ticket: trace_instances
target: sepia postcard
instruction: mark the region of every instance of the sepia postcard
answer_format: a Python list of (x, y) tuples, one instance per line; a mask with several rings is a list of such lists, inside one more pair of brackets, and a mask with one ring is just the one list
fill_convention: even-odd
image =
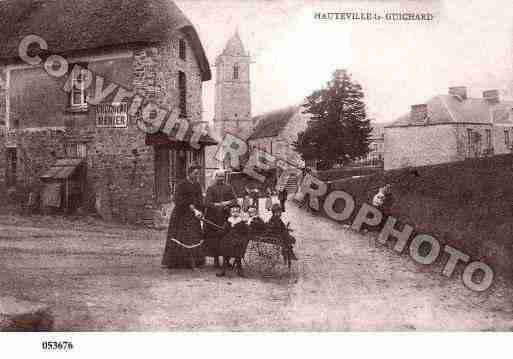
[(65, 334), (92, 332), (481, 332), (513, 330), (513, 180), (513, 8), (509, 1), (317, 0), (0, 0), (0, 332), (43, 333), (37, 349), (42, 352), (73, 352), (78, 344)]

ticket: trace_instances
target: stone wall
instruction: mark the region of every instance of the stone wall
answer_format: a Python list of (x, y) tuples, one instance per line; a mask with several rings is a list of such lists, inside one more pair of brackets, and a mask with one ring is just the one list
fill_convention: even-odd
[[(216, 79), (214, 127), (217, 135), (221, 137), (227, 132), (234, 134), (240, 134), (244, 139), (247, 135), (252, 126), (251, 115), (250, 75), (250, 58), (245, 56), (238, 56), (220, 55), (217, 60), (216, 65)], [(238, 79), (234, 79), (234, 65), (238, 64)]]
[(308, 115), (302, 114), (300, 110), (290, 119), (288, 123), (278, 136), (255, 139), (250, 140), (249, 143), (250, 148), (257, 147), (269, 153), (279, 159), (285, 160), (299, 167), (303, 167), (304, 163), (299, 153), (295, 151), (294, 147), (292, 146), (293, 142), (297, 140), (298, 133), (305, 130), (307, 126)]
[[(469, 157), (479, 157), (486, 156), (487, 144), (486, 130), (491, 130), (491, 143), (495, 154), (509, 153), (504, 143), (504, 129), (510, 127), (498, 126), (493, 126), (485, 124), (448, 124), (444, 125), (399, 127), (385, 129), (385, 170), (414, 166), (432, 165), (463, 160)], [(480, 140), (478, 144), (471, 144), (476, 147), (474, 151), (469, 151), (469, 145), (468, 130), (479, 134)]]
[[(344, 179), (330, 183), (327, 194), (334, 190), (342, 190), (352, 195), (355, 200), (357, 209), (365, 202), (370, 204), (378, 189), (385, 184), (392, 184), (395, 201), (391, 212), (402, 224), (407, 223), (413, 226), (417, 233), (425, 233), (435, 237), (443, 244), (448, 244), (470, 255), (473, 260), (483, 260), (494, 268), (496, 274), (512, 278), (513, 250), (511, 239), (513, 232), (513, 208), (510, 203), (513, 193), (513, 184), (511, 180), (513, 173), (513, 156), (508, 154), (484, 158), (476, 158), (455, 162), (415, 168), (415, 172), (409, 169), (394, 170), (358, 178)], [(334, 211), (341, 213), (345, 205), (344, 201), (335, 201)], [(347, 223), (351, 222), (358, 211), (356, 209)], [(394, 246), (394, 240), (390, 240), (387, 245)], [(395, 228), (401, 228), (399, 223)]]
[[(85, 143), (87, 150), (87, 186), (84, 201), (82, 207), (89, 210), (93, 210), (100, 200), (101, 205), (95, 209), (106, 219), (133, 222), (143, 222), (152, 218), (147, 212), (147, 204), (152, 205), (153, 186), (152, 149), (144, 144), (139, 138), (141, 134), (109, 130), (96, 133), (92, 133), (82, 130), (65, 129), (67, 130), (42, 129), (38, 130), (16, 130), (17, 169), (16, 184), (18, 191), (26, 195), (29, 191), (40, 188), (41, 184), (39, 177), (59, 159), (66, 157), (66, 145), (74, 143)], [(6, 171), (6, 134), (4, 130), (0, 136), (0, 184), (5, 187)], [(137, 150), (137, 157), (132, 153), (133, 149)]]
[(299, 167), (302, 167), (304, 164), (300, 154), (296, 151), (292, 145), (298, 138), (298, 134), (303, 131), (307, 128), (307, 123), (310, 118), (308, 114), (301, 113), (305, 109), (301, 108), (288, 123), (284, 129), (282, 133), (283, 142), (281, 142), (282, 150), (281, 148), (280, 155), (285, 159), (290, 162), (295, 164)]
[[(79, 114), (66, 113), (58, 106), (46, 110), (55, 112), (55, 118), (66, 118), (62, 122), (65, 126), (61, 129), (17, 130), (17, 142), (18, 165), (17, 174), (19, 186), (32, 186), (39, 181), (39, 176), (58, 159), (66, 156), (65, 148), (72, 144), (85, 144), (87, 151), (87, 187), (84, 207), (91, 209), (95, 208), (105, 219), (135, 223), (154, 223), (156, 212), (163, 212), (161, 206), (156, 204), (154, 185), (155, 172), (153, 148), (145, 143), (146, 135), (137, 128), (136, 124), (141, 112), (129, 117), (128, 128), (102, 128), (96, 127), (94, 106), (90, 106), (89, 112)], [(200, 121), (202, 114), (202, 83), (200, 70), (191, 47), (187, 46), (187, 61), (178, 58), (178, 39), (183, 35), (178, 32), (176, 37), (168, 43), (157, 46), (134, 48), (132, 58), (112, 62), (111, 68), (102, 63), (102, 74), (107, 84), (113, 82), (124, 85), (127, 81), (131, 82), (131, 90), (140, 95), (147, 101), (154, 101), (158, 104), (170, 109), (178, 104), (177, 79), (179, 70), (185, 72), (187, 79), (187, 112), (189, 121)], [(0, 184), (5, 187), (6, 152), (5, 143), (6, 137), (4, 133), (0, 137)], [(122, 68), (120, 82), (117, 78), (109, 78), (103, 72), (116, 76)], [(37, 107), (43, 107), (42, 103), (34, 102), (35, 106), (33, 113), (37, 113)], [(31, 92), (20, 91), (21, 95), (25, 96)], [(44, 87), (37, 90), (39, 94), (45, 91)], [(29, 118), (31, 124), (38, 124)], [(116, 66), (121, 61), (124, 66)], [(128, 63), (130, 73), (126, 73)], [(115, 94), (105, 100), (110, 101)]]
[(412, 167), (436, 164), (455, 161), (459, 158), (458, 154), (457, 129), (452, 125), (434, 125), (432, 126), (418, 126), (387, 128), (385, 130), (385, 142), (384, 165), (385, 170), (407, 167)]
[[(457, 160), (462, 160), (469, 157), (480, 157), (484, 156), (487, 149), (486, 129), (491, 131), (491, 146), (494, 147), (494, 138), (493, 140), (494, 133), (493, 129), (491, 125), (475, 124), (456, 124), (457, 134), (457, 141), (458, 155)], [(474, 150), (470, 151), (469, 150), (468, 132), (469, 128), (474, 133), (479, 133), (480, 137), (479, 144), (472, 144)]]

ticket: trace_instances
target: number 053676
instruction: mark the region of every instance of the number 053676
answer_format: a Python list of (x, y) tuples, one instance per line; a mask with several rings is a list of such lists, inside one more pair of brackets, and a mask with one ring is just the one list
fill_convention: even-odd
[(68, 341), (43, 341), (42, 344), (42, 349), (45, 350), (69, 350), (73, 349), (73, 345), (72, 342)]

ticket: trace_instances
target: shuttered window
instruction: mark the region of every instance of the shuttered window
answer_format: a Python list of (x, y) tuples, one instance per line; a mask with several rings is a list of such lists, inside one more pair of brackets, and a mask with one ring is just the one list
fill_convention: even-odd
[(179, 55), (180, 59), (185, 60), (186, 60), (186, 43), (184, 39), (180, 39), (179, 42)]
[(15, 148), (8, 148), (6, 149), (7, 161), (6, 179), (6, 183), (7, 187), (16, 185), (17, 171), (17, 149)]
[(187, 92), (186, 79), (186, 75), (184, 72), (180, 71), (179, 70), (178, 77), (179, 101), (180, 117), (186, 117), (187, 115)]
[(71, 109), (76, 110), (86, 110), (88, 105), (87, 102), (87, 92), (85, 86), (85, 77), (86, 69), (87, 65), (81, 64), (77, 68), (73, 67), (71, 78), (70, 104)]

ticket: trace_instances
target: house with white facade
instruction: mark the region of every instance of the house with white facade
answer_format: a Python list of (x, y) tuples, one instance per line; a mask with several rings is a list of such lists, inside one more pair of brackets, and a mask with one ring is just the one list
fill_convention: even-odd
[(406, 167), (412, 167), (459, 161), (469, 158), (508, 153), (511, 151), (511, 141), (513, 134), (513, 101), (502, 101), (497, 90), (484, 91), (481, 98), (470, 98), (466, 87), (460, 86), (449, 88), (448, 94), (436, 95), (425, 103), (411, 106), (410, 112), (404, 115), (389, 125), (385, 127), (384, 146), (384, 169), (388, 170)]

